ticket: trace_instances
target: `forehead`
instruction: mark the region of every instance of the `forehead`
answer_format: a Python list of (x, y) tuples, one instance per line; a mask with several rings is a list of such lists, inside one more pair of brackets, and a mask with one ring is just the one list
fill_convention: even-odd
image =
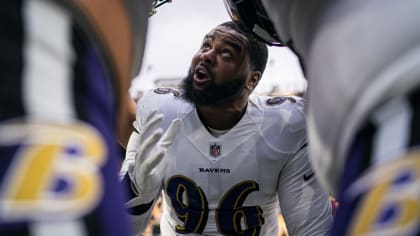
[(205, 37), (206, 38), (216, 39), (229, 43), (233, 44), (232, 43), (236, 44), (242, 48), (245, 48), (248, 42), (248, 41), (247, 37), (240, 33), (235, 30), (225, 26), (217, 26), (217, 27), (211, 30)]

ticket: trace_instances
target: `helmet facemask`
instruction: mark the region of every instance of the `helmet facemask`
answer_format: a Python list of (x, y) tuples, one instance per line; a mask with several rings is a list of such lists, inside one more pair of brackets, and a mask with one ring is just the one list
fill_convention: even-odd
[(152, 3), (152, 7), (149, 13), (149, 17), (155, 14), (156, 14), (157, 10), (156, 9), (162, 5), (166, 3), (169, 3), (173, 1), (171, 0), (153, 0)]

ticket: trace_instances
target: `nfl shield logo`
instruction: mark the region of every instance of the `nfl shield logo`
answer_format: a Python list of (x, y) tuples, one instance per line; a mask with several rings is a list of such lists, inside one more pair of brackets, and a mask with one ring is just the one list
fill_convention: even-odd
[(216, 157), (220, 155), (221, 153), (221, 148), (220, 144), (216, 143), (210, 143), (210, 154), (211, 156)]

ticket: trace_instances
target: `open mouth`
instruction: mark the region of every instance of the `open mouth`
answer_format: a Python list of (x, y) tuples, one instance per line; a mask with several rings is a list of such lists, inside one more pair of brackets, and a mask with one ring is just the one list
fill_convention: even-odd
[(210, 82), (210, 79), (205, 71), (200, 69), (197, 69), (194, 74), (194, 75), (193, 79), (196, 84), (198, 85), (202, 85), (208, 82), (209, 80)]

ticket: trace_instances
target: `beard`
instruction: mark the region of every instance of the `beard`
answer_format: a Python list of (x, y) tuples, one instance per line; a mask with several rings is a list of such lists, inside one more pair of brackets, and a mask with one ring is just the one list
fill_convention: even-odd
[(241, 94), (240, 93), (244, 88), (246, 78), (237, 78), (229, 82), (224, 83), (221, 85), (216, 85), (213, 80), (209, 81), (209, 82), (203, 89), (199, 90), (195, 89), (193, 85), (193, 79), (194, 73), (189, 72), (186, 78), (183, 80), (181, 85), (183, 90), (182, 98), (186, 101), (191, 103), (197, 106), (201, 106), (220, 105), (231, 101)]

